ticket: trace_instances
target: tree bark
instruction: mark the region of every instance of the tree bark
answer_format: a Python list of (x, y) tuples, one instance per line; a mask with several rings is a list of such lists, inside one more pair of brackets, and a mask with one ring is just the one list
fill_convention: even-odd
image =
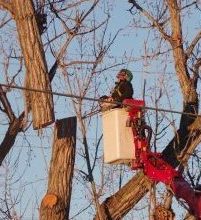
[(184, 100), (184, 102), (194, 102), (197, 98), (197, 94), (195, 89), (191, 84), (190, 75), (189, 77), (187, 66), (187, 58), (183, 48), (183, 43), (182, 28), (180, 14), (180, 9), (176, 0), (166, 0), (168, 8), (169, 8), (170, 18), (172, 33), (171, 41), (170, 42), (173, 49), (173, 55), (175, 63), (175, 68), (178, 78), (182, 92)]
[[(102, 218), (105, 220), (114, 220), (122, 219), (122, 217), (126, 215), (143, 197), (150, 189), (152, 185), (153, 182), (141, 172), (140, 172), (136, 175), (125, 185), (120, 190), (110, 197), (105, 200), (101, 205), (101, 210)], [(98, 216), (97, 215), (94, 219), (99, 220)]]
[(62, 119), (56, 121), (54, 135), (54, 140), (52, 153), (52, 157), (50, 165), (49, 175), (48, 182), (48, 190), (41, 203), (40, 212), (40, 220), (63, 220), (68, 219), (69, 214), (71, 194), (73, 173), (74, 167), (75, 156), (76, 138), (76, 117), (72, 117), (70, 118)]
[[(17, 30), (19, 36), (19, 40), (25, 62), (26, 70), (27, 72), (25, 78), (25, 87), (43, 90), (51, 91), (51, 86), (48, 74), (48, 70), (40, 34), (36, 19), (36, 16), (33, 3), (31, 0), (13, 0), (12, 4), (14, 11), (14, 18), (16, 22)], [(52, 95), (48, 93), (34, 92), (30, 92), (26, 91), (25, 94), (27, 113), (32, 109), (33, 125), (33, 129), (39, 129), (44, 127), (54, 122), (54, 118), (53, 101)]]

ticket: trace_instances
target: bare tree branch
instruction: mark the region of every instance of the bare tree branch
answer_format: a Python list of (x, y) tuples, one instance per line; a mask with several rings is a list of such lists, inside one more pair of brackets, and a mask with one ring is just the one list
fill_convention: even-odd
[(93, 13), (93, 11), (97, 4), (98, 4), (99, 0), (94, 0), (94, 2), (90, 8), (84, 15), (83, 17), (82, 15), (80, 22), (82, 22), (92, 11)]
[(201, 38), (201, 31), (198, 33), (197, 34), (193, 40), (190, 45), (186, 50), (186, 53), (187, 57), (190, 57), (191, 53), (192, 55), (193, 50)]
[(14, 144), (16, 138), (19, 132), (21, 132), (23, 128), (23, 124), (24, 114), (23, 112), (19, 117), (20, 118), (15, 118), (10, 124), (5, 136), (0, 146), (0, 165), (1, 165), (6, 156)]
[(137, 9), (146, 17), (152, 22), (154, 28), (155, 27), (156, 27), (162, 35), (164, 38), (165, 39), (169, 41), (169, 42), (171, 41), (171, 37), (164, 31), (163, 26), (159, 23), (158, 23), (156, 19), (152, 16), (144, 9), (134, 0), (130, 0), (129, 2), (133, 4), (133, 8), (134, 7)]
[(0, 88), (0, 100), (3, 106), (4, 106), (4, 110), (6, 113), (10, 121), (10, 122), (14, 121), (15, 117), (14, 112), (13, 112), (10, 104), (8, 100), (5, 92), (3, 90), (1, 85)]

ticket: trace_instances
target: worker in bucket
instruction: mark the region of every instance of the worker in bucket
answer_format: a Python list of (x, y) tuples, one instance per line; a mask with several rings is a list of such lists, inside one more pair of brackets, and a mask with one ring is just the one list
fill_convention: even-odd
[(117, 81), (115, 82), (115, 86), (113, 90), (111, 92), (111, 96), (103, 96), (99, 99), (102, 101), (106, 101), (104, 102), (100, 102), (100, 106), (102, 111), (108, 110), (108, 109), (112, 108), (116, 108), (121, 107), (121, 103), (122, 103), (124, 99), (131, 99), (133, 95), (133, 88), (131, 82), (133, 76), (131, 71), (127, 69), (121, 69), (118, 73), (116, 77), (117, 77)]

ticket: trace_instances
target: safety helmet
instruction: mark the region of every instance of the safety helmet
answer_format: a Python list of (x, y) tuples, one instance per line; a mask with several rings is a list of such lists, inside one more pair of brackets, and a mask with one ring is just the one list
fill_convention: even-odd
[(126, 75), (126, 80), (128, 81), (132, 81), (133, 77), (133, 75), (131, 71), (127, 69), (122, 69), (121, 68), (120, 73), (125, 73)]

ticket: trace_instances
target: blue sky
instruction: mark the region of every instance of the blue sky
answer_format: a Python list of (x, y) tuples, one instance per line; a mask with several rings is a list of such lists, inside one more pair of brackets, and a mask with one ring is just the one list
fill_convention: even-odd
[[(104, 72), (104, 77), (108, 78), (108, 85), (103, 84), (99, 91), (100, 96), (108, 92), (114, 83), (116, 74), (120, 68), (125, 67), (133, 71), (134, 77), (133, 82), (135, 98), (142, 98), (144, 80), (147, 80), (146, 95), (147, 106), (155, 106), (151, 99), (154, 94), (153, 89), (160, 89), (164, 83), (167, 87), (167, 93), (170, 95), (171, 107), (176, 110), (181, 110), (181, 105), (182, 101), (180, 96), (176, 78), (174, 74), (174, 68), (171, 62), (171, 56), (167, 57), (170, 61), (168, 66), (163, 65), (164, 61), (158, 59), (146, 60), (141, 59), (141, 56), (144, 52), (146, 40), (149, 39), (149, 43), (153, 37), (151, 33), (149, 38), (146, 35), (148, 30), (144, 29), (141, 31), (137, 28), (132, 26), (132, 22), (133, 16), (127, 11), (131, 6), (125, 1), (117, 0), (110, 3), (111, 20), (109, 24), (109, 31), (105, 39), (108, 39), (116, 33), (120, 28), (121, 30), (107, 57), (103, 59), (102, 66), (112, 63), (117, 63), (123, 60), (133, 60), (125, 65), (119, 66)], [(15, 173), (15, 180), (20, 176), (23, 176), (16, 185), (12, 179), (11, 186), (14, 195), (17, 195), (18, 191), (24, 195), (23, 199), (23, 203), (18, 205), (18, 211), (23, 212), (27, 204), (27, 210), (24, 219), (27, 220), (31, 219), (32, 212), (35, 213), (34, 220), (37, 219), (37, 205), (40, 205), (40, 201), (45, 192), (47, 182), (48, 166), (51, 154), (51, 149), (53, 126), (50, 126), (48, 129), (43, 131), (43, 134), (38, 135), (36, 131), (28, 130), (26, 137), (21, 133), (17, 139), (11, 155), (12, 162), (9, 166), (9, 174)], [(73, 206), (71, 213), (72, 217), (80, 207), (84, 207), (88, 204), (81, 198), (88, 196), (84, 192), (86, 183), (78, 176), (79, 181), (75, 179), (78, 188), (73, 189)], [(72, 108), (70, 99), (61, 97), (54, 97), (56, 118), (68, 117), (74, 114)], [(188, 32), (184, 32), (185, 36), (191, 38), (197, 32), (201, 25), (199, 14), (195, 13), (184, 20), (184, 25), (189, 27), (187, 29)], [(92, 120), (90, 134), (88, 139), (91, 144), (91, 150), (93, 153), (93, 145), (96, 135), (92, 132), (96, 131), (100, 136), (101, 130), (100, 116), (95, 116)], [(16, 106), (15, 111), (17, 115), (23, 109), (23, 105), (21, 97), (22, 93), (18, 91), (14, 93), (9, 91), (9, 98), (13, 105)], [(54, 91), (62, 92), (66, 92), (66, 82), (57, 75), (52, 83)], [(5, 36), (5, 32), (0, 32), (0, 36), (3, 40), (5, 44), (11, 45), (16, 43), (16, 38), (13, 34)], [(4, 115), (0, 112), (0, 121), (2, 125), (0, 129), (0, 140), (2, 140), (7, 127)], [(69, 48), (70, 59), (77, 56), (78, 50), (77, 41)], [(90, 209), (74, 219), (89, 219), (94, 211)], [(11, 60), (10, 74), (13, 75), (17, 72), (17, 67), (15, 62)], [(170, 108), (165, 94), (160, 103), (160, 107)], [(171, 137), (171, 130), (170, 134), (165, 137), (163, 141), (159, 142), (159, 147), (163, 148)], [(134, 174), (126, 169), (124, 176), (124, 182)], [(76, 164), (76, 169), (85, 169), (85, 165), (83, 161)], [(103, 17), (103, 5), (96, 15), (97, 19)], [(2, 174), (0, 177), (4, 176), (8, 165), (4, 164), (0, 171)], [(100, 167), (97, 166), (95, 176), (98, 183), (100, 179), (99, 172)], [(14, 158), (19, 157), (20, 158), (17, 171), (15, 169)], [(52, 64), (52, 56), (47, 55), (48, 67)], [(107, 165), (106, 176), (110, 176), (112, 168)], [(23, 83), (22, 79), (24, 72), (21, 73), (22, 77), (17, 78), (17, 83)], [(114, 184), (117, 184), (115, 178), (118, 178), (119, 172), (114, 177)], [(81, 146), (79, 139), (77, 143), (78, 150)], [(2, 74), (0, 77), (1, 82), (5, 82)], [(14, 32), (14, 25), (10, 25), (10, 29)], [(180, 116), (174, 115), (175, 120), (178, 120)], [(131, 213), (126, 219), (132, 219)], [(108, 190), (113, 193), (113, 187)], [(104, 82), (103, 78), (100, 78), (100, 82)], [(77, 161), (81, 158), (77, 155)], [(2, 70), (5, 66), (1, 64)], [(107, 192), (103, 198), (108, 196)], [(94, 95), (90, 93), (87, 95), (91, 96)], [(144, 212), (139, 215), (146, 215)], [(196, 24), (194, 28), (191, 24)], [(86, 55), (85, 59), (90, 59)], [(39, 204), (35, 203), (38, 199)], [(83, 74), (81, 71), (77, 74)], [(86, 201), (90, 201), (89, 197)], [(55, 47), (61, 42), (57, 43)], [(21, 175), (25, 172), (25, 175)]]

